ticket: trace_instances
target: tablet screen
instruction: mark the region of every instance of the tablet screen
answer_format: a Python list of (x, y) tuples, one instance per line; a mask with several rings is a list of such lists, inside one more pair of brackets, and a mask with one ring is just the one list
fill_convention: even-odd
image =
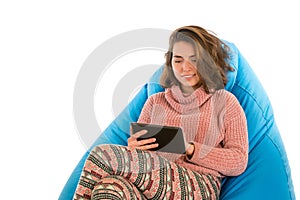
[(135, 123), (131, 123), (133, 134), (141, 130), (147, 130), (147, 133), (139, 137), (138, 140), (146, 139), (151, 138), (156, 138), (156, 142), (160, 145), (156, 148), (150, 150), (156, 151), (167, 152), (171, 153), (184, 154), (185, 152), (185, 142), (182, 130), (180, 127), (171, 126), (167, 126), (152, 124), (139, 123), (133, 122)]

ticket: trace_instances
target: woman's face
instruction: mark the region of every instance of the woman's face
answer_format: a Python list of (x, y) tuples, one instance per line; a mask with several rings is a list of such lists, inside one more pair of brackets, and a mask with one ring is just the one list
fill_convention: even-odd
[(181, 41), (180, 42), (176, 42), (173, 47), (172, 68), (175, 75), (176, 79), (180, 82), (182, 91), (185, 93), (191, 94), (196, 88), (195, 88), (198, 84), (200, 80), (200, 78), (198, 74), (196, 64), (197, 64), (197, 60), (195, 52), (193, 45), (187, 42)]

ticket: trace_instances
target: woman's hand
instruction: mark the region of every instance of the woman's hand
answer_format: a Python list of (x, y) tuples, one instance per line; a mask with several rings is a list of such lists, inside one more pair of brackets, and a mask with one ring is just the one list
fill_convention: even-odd
[[(135, 148), (143, 150), (150, 150), (154, 148), (158, 147), (158, 143), (153, 143), (157, 140), (154, 138), (152, 138), (140, 140), (138, 142), (137, 138), (147, 133), (147, 130), (142, 130), (135, 133), (136, 134), (131, 134), (131, 138), (130, 136), (127, 141), (128, 141), (128, 147), (131, 148)], [(131, 132), (133, 131), (131, 130), (130, 130)]]
[(193, 143), (189, 143), (187, 146), (186, 154), (190, 159), (192, 157), (195, 149), (195, 147)]

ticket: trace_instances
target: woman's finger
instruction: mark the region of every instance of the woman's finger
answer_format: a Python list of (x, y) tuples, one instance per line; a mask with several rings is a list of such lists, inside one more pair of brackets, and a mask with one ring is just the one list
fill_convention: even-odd
[(146, 130), (141, 130), (137, 132), (132, 134), (132, 137), (136, 138), (140, 137), (144, 135), (149, 131)]
[(152, 143), (154, 144), (145, 145), (137, 147), (136, 148), (143, 150), (150, 150), (159, 146), (159, 144), (157, 143)]
[(137, 144), (140, 146), (142, 146), (153, 143), (156, 141), (156, 138), (147, 138), (149, 139), (144, 139), (137, 141)]

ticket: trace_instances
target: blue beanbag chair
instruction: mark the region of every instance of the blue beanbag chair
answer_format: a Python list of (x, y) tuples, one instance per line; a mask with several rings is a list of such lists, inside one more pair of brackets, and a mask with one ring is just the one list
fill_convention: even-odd
[[(273, 112), (270, 102), (261, 84), (245, 59), (234, 44), (227, 42), (232, 51), (232, 56), (230, 63), (236, 70), (228, 73), (228, 83), (225, 88), (235, 95), (244, 109), (247, 118), (249, 143), (249, 157), (247, 169), (244, 173), (236, 177), (227, 177), (223, 179), (220, 199), (223, 200), (264, 200), (268, 199), (275, 200), (295, 200), (294, 190), (290, 170), (289, 164), (282, 140), (274, 119)], [(136, 96), (97, 139), (91, 148), (96, 145), (103, 144), (114, 144), (127, 145), (127, 139), (129, 136), (129, 122), (136, 121), (147, 98), (151, 95), (164, 90), (159, 84), (159, 81), (162, 70), (161, 66), (153, 75), (149, 82), (145, 84)], [(75, 190), (85, 161), (88, 155), (89, 151), (87, 151), (74, 170), (62, 191), (59, 198), (61, 200), (71, 200)]]

